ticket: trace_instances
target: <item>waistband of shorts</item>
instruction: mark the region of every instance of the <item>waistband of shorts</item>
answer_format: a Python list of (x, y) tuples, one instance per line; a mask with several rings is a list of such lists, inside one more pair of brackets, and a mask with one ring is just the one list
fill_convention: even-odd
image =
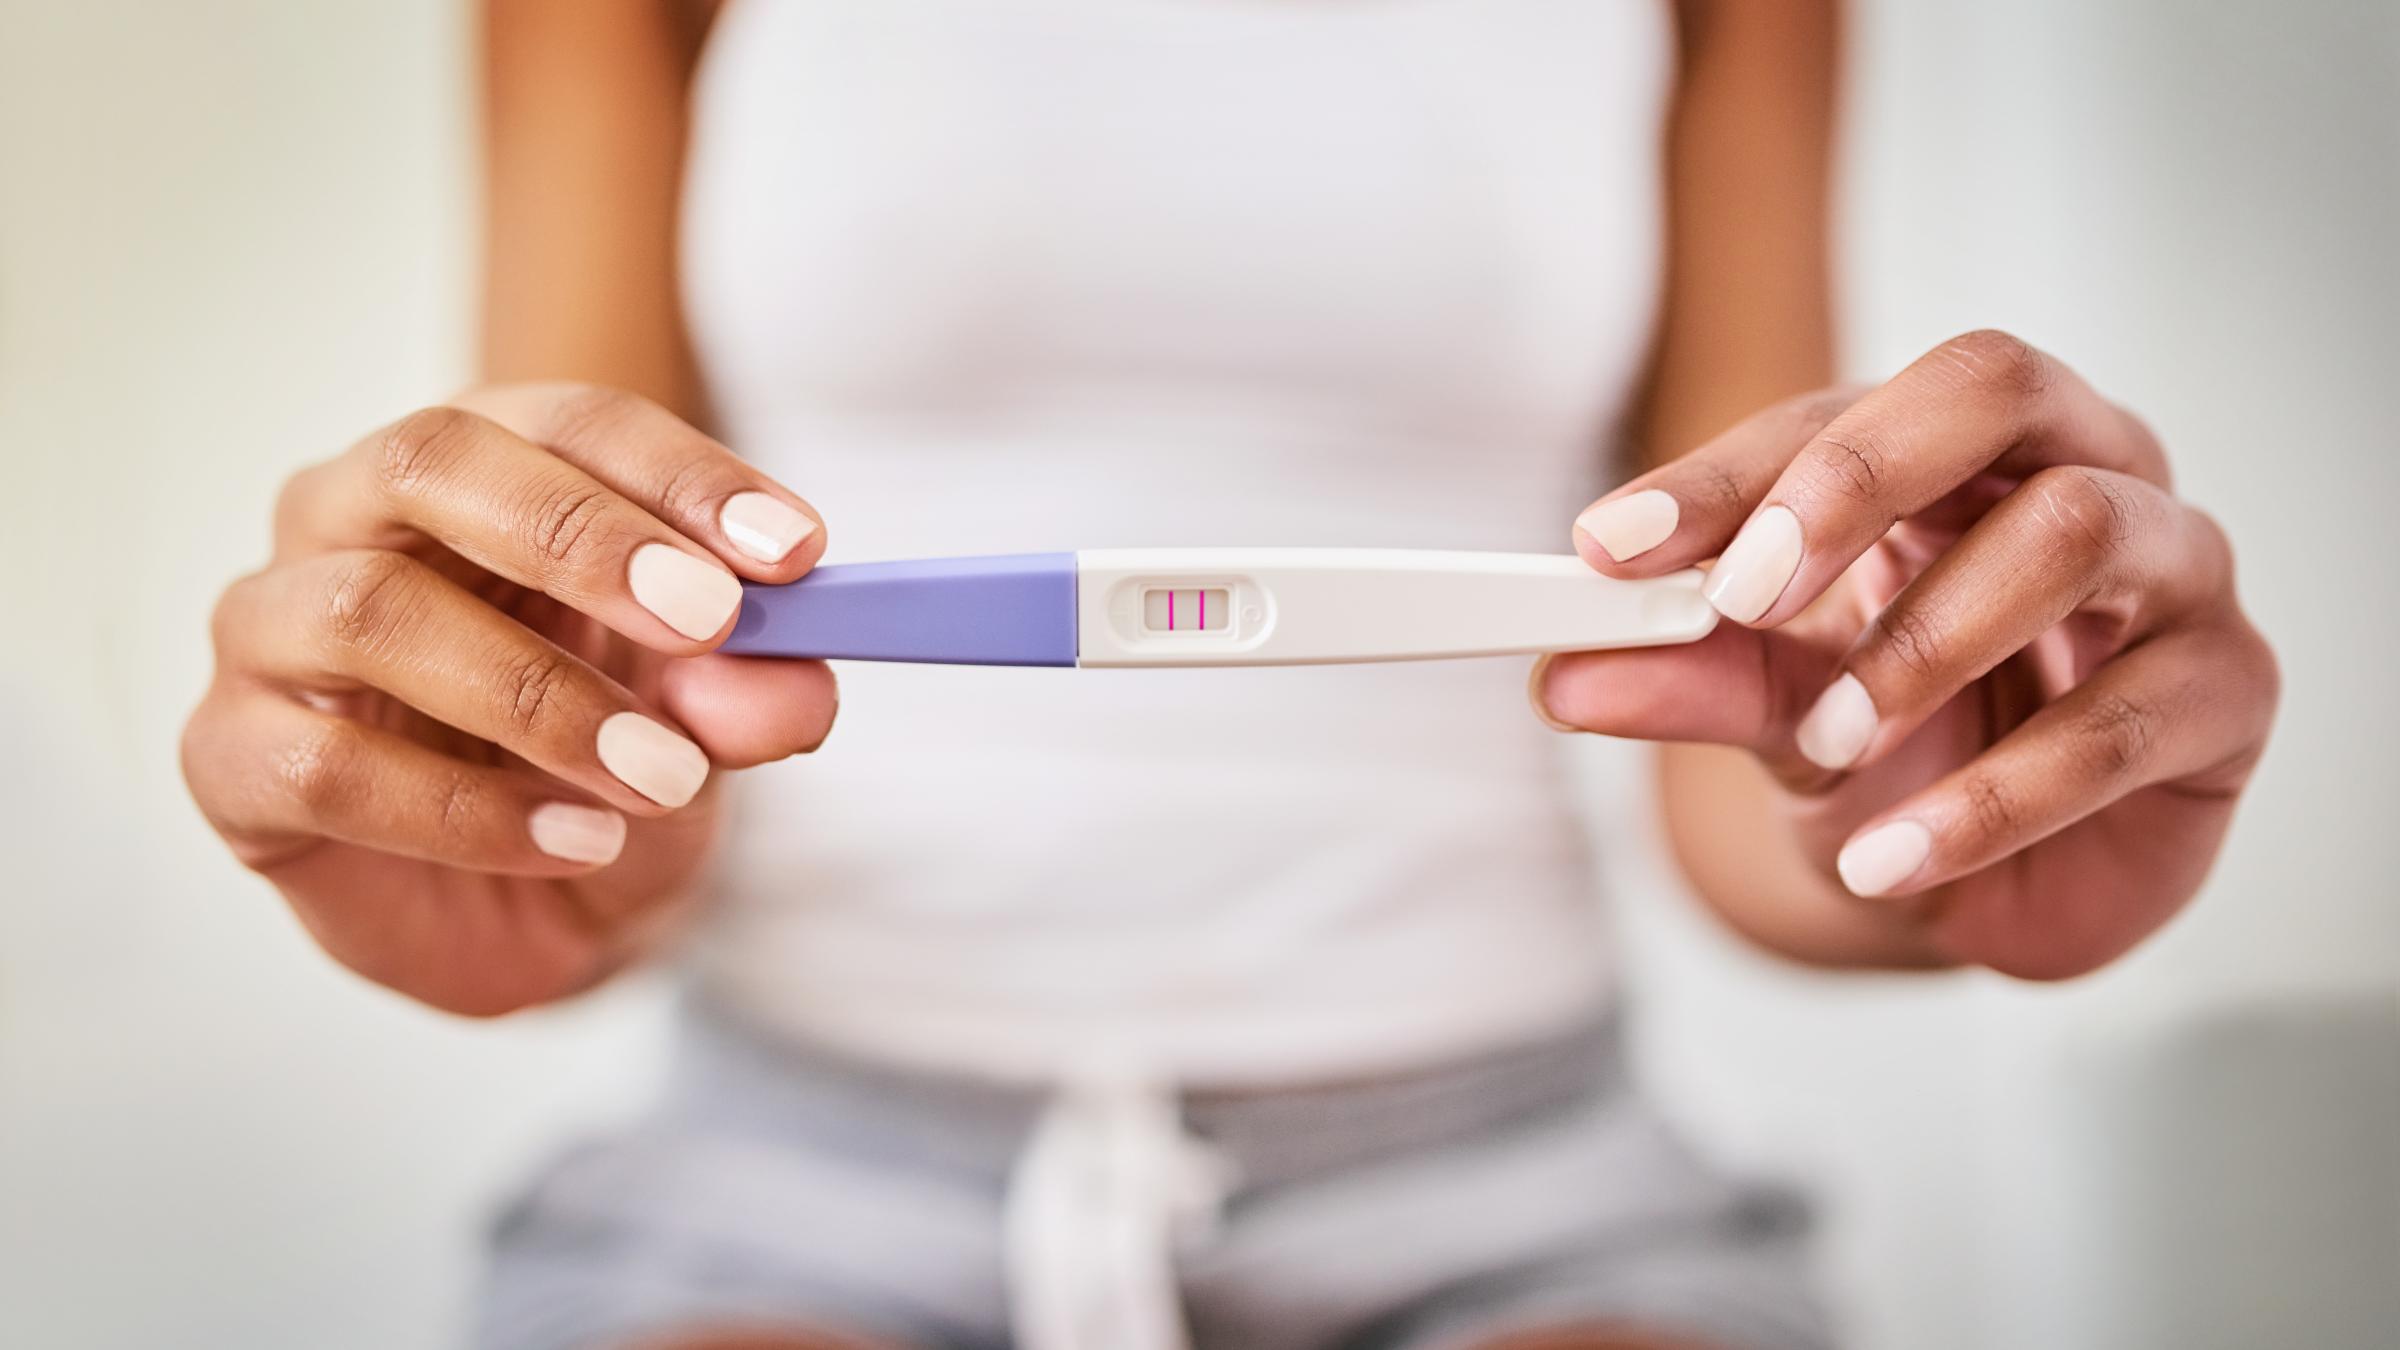
[[(702, 993), (685, 993), (665, 1113), (704, 1127), (772, 1137), (795, 1137), (860, 1155), (1000, 1182), (1054, 1091), (1053, 1086), (938, 1073), (878, 1062), (762, 1029)], [(1617, 1016), (1611, 1011), (1550, 1036), (1442, 1066), (1357, 1080), (1259, 1090), (1199, 1089), (1173, 1092), (1185, 1130), (1234, 1163), (1246, 1185), (1278, 1184), (1329, 1169), (1432, 1148), (1624, 1092), (1625, 1074)]]

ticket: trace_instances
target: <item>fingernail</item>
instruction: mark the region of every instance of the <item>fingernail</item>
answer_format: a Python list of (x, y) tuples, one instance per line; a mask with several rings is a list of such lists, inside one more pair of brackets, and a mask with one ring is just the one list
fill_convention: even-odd
[(598, 731), (597, 753), (604, 766), (628, 787), (662, 806), (679, 807), (690, 801), (707, 777), (709, 766), (706, 756), (695, 743), (640, 713), (620, 712), (605, 720)]
[(723, 568), (666, 544), (647, 544), (634, 552), (629, 569), (629, 585), (637, 601), (676, 631), (697, 641), (711, 638), (725, 626), (739, 605), (742, 594), (739, 579)]
[(745, 553), (765, 563), (780, 562), (817, 527), (810, 517), (765, 492), (743, 492), (730, 497), (720, 510), (719, 524), (729, 539)]
[(1854, 674), (1844, 673), (1823, 692), (1796, 729), (1797, 748), (1812, 762), (1829, 770), (1845, 769), (1856, 761), (1874, 735), (1879, 717), (1871, 697)]
[(1543, 654), (1535, 662), (1528, 680), (1528, 700), (1540, 721), (1553, 730), (1564, 733), (1577, 733), (1583, 730), (1556, 717), (1549, 709), (1545, 700), (1544, 687), (1548, 671), (1554, 659), (1554, 654)]
[(1844, 885), (1856, 895), (1870, 897), (1884, 894), (1918, 871), (1928, 859), (1932, 843), (1930, 832), (1916, 821), (1902, 820), (1884, 824), (1851, 840), (1839, 853), (1836, 866)]
[(1611, 559), (1622, 563), (1657, 546), (1673, 534), (1679, 521), (1679, 506), (1676, 497), (1662, 490), (1650, 489), (1593, 505), (1578, 517), (1575, 524), (1591, 537)]
[(537, 847), (546, 854), (572, 862), (604, 864), (616, 859), (626, 838), (626, 821), (614, 811), (566, 803), (549, 803), (535, 809), (529, 816), (529, 832)]
[(1782, 594), (1798, 568), (1802, 552), (1801, 525), (1791, 509), (1778, 505), (1764, 508), (1745, 525), (1709, 573), (1703, 594), (1720, 613), (1738, 623), (1751, 623), (1765, 614)]

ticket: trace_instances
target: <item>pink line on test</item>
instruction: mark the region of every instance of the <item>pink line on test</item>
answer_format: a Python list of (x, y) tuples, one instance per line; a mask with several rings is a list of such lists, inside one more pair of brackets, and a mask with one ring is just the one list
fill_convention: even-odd
[(1206, 627), (1206, 589), (1197, 591), (1199, 614), (1197, 628), (1204, 631)]
[(1175, 614), (1175, 591), (1170, 588), (1168, 606), (1169, 630), (1174, 631), (1176, 627)]

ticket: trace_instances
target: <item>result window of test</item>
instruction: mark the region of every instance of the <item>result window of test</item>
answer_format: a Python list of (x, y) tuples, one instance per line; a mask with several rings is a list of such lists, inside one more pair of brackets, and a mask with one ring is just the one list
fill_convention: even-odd
[(1150, 588), (1143, 594), (1143, 628), (1152, 632), (1222, 632), (1229, 626), (1230, 610), (1228, 589), (1223, 588)]

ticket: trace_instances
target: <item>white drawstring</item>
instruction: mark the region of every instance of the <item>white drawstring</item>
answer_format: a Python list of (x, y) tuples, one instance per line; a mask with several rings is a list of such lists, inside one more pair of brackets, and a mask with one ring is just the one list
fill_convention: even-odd
[(1004, 1250), (1014, 1339), (1025, 1350), (1187, 1350), (1189, 1342), (1178, 1295), (1175, 1260), (1178, 1248), (1211, 1235), (1231, 1177), (1224, 1158), (1183, 1130), (1172, 1089), (1121, 1064), (1105, 1063), (1069, 1077), (1038, 1120), (1010, 1176), (1004, 1219)]

